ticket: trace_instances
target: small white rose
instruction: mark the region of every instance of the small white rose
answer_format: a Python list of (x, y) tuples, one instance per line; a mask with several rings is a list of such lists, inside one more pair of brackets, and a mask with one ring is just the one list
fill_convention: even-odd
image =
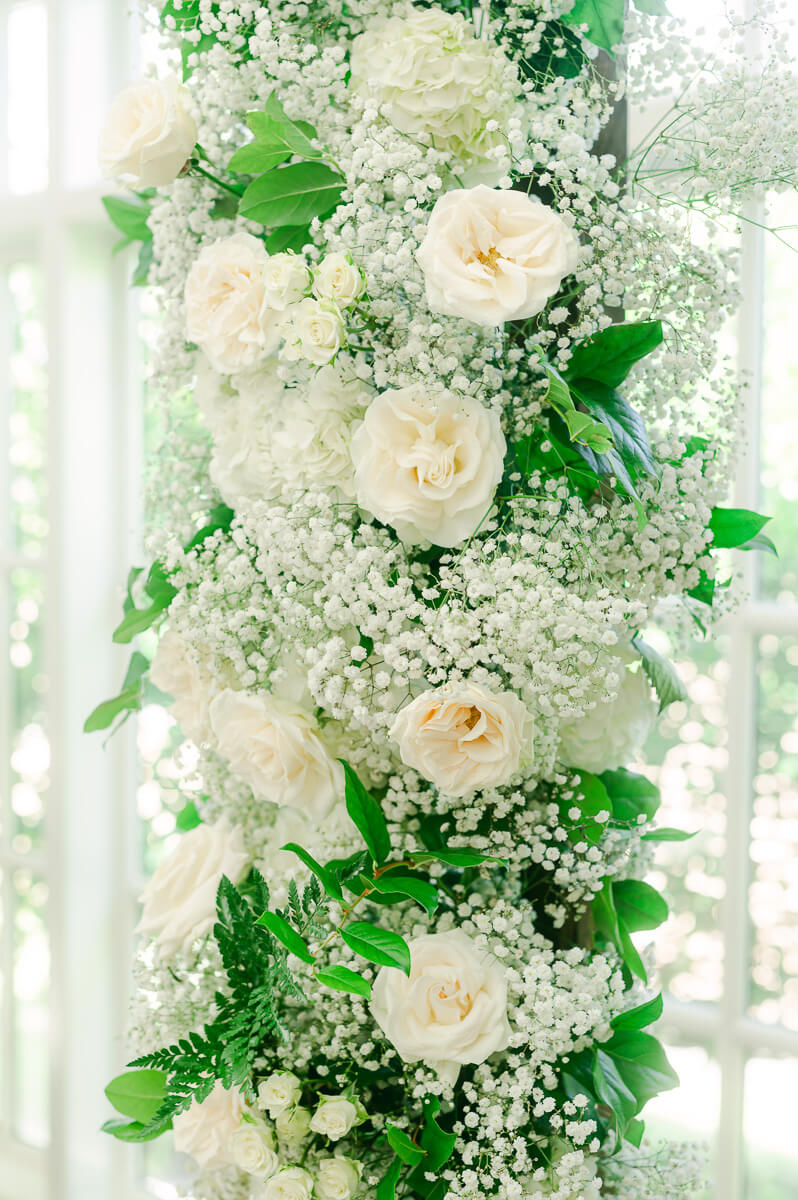
[(288, 309), (287, 320), (282, 329), (285, 341), (281, 356), (287, 361), (304, 360), (316, 366), (323, 366), (331, 362), (345, 342), (344, 325), (338, 308), (332, 302), (308, 298)]
[(284, 252), (270, 256), (264, 270), (264, 289), (267, 302), (273, 310), (282, 311), (301, 300), (310, 285), (311, 278), (309, 268), (303, 258), (291, 252)]
[(310, 1130), (334, 1140), (338, 1140), (346, 1135), (361, 1119), (358, 1107), (350, 1100), (343, 1096), (335, 1097), (322, 1097), (310, 1123)]
[(391, 729), (391, 735), (398, 743), (402, 760), (447, 794), (461, 796), (478, 789), (494, 787), (507, 782), (518, 769), (524, 751), (529, 749), (532, 732), (531, 718), (522, 701), (511, 691), (493, 693), (476, 683), (466, 682), (426, 691), (400, 711)]
[(461, 317), (482, 326), (498, 326), (507, 321), (528, 318), (540, 312), (559, 288), (563, 279), (575, 270), (578, 258), (578, 240), (562, 218), (552, 209), (518, 191), (478, 187), (448, 192), (436, 202), (428, 223), (426, 235), (415, 255), (424, 272), (428, 305), (433, 312)]
[(359, 1191), (362, 1167), (356, 1160), (342, 1156), (337, 1157), (320, 1160), (318, 1165), (314, 1196), (318, 1200), (350, 1200)]
[(280, 1165), (280, 1160), (274, 1146), (274, 1135), (269, 1128), (258, 1122), (247, 1121), (242, 1123), (232, 1135), (227, 1144), (227, 1156), (232, 1164), (256, 1178), (266, 1179), (275, 1174)]
[(208, 717), (208, 698), (211, 687), (209, 679), (200, 668), (192, 648), (176, 632), (169, 630), (160, 638), (149, 672), (150, 681), (160, 690), (172, 696), (173, 700), (171, 710), (182, 732), (195, 743), (207, 742), (210, 732)]
[(446, 1079), (455, 1081), (461, 1065), (482, 1063), (495, 1052), (505, 1049), (509, 1043), (510, 1029), (507, 1018), (507, 988), (505, 972), (500, 963), (461, 930), (423, 936), (410, 942), (411, 970), (409, 978), (397, 968), (385, 967), (380, 970), (373, 988), (371, 1003), (371, 1014), (404, 1061), (410, 1063), (421, 1061), (435, 1069)]
[(313, 292), (319, 299), (332, 301), (341, 308), (347, 308), (359, 299), (365, 289), (365, 280), (361, 271), (342, 253), (331, 253), (325, 256), (313, 274)]
[(380, 102), (385, 117), (400, 131), (431, 143), (436, 149), (449, 152), (458, 160), (453, 167), (462, 177), (498, 182), (510, 164), (500, 129), (507, 126), (517, 88), (517, 72), (492, 39), (475, 37), (474, 25), (460, 14), (446, 13), (434, 6), (424, 9), (409, 7), (404, 14), (372, 20), (353, 43), (351, 57), (351, 88)]
[(655, 726), (658, 709), (649, 681), (641, 665), (634, 670), (628, 668), (626, 663), (639, 663), (639, 657), (630, 650), (616, 658), (615, 667), (622, 679), (615, 699), (600, 702), (582, 718), (563, 724), (560, 729), (559, 759), (567, 766), (581, 768), (595, 774), (625, 766), (634, 758)]
[(447, 548), (458, 545), (474, 533), (490, 510), (496, 486), (501, 478), (506, 445), (497, 415), (469, 396), (460, 397), (446, 391), (428, 399), (418, 386), (383, 392), (371, 404), (351, 443), (358, 505), (392, 527), (406, 544), (428, 542)]
[(264, 284), (264, 272), (268, 262), (268, 256), (262, 242), (248, 233), (240, 232), (203, 247), (188, 274), (185, 289), (186, 311), (186, 337), (200, 347), (217, 370), (225, 374), (247, 370), (258, 364), (278, 347), (280, 340), (279, 314), (267, 303)]
[(290, 805), (317, 820), (322, 820), (334, 806), (342, 790), (342, 774), (340, 766), (331, 756), (318, 733), (311, 715), (294, 703), (266, 694), (254, 694), (226, 689), (214, 698), (210, 706), (210, 720), (219, 753), (228, 760), (232, 771), (251, 787), (257, 797), (279, 805)]
[(144, 909), (135, 932), (154, 937), (161, 954), (168, 957), (179, 951), (189, 953), (194, 942), (211, 931), (215, 918), (217, 889), (224, 874), (234, 883), (239, 881), (249, 864), (249, 857), (244, 848), (240, 827), (230, 828), (224, 820), (213, 824), (200, 824), (182, 835), (175, 848), (160, 864), (139, 897)]
[(267, 1182), (263, 1190), (263, 1200), (309, 1200), (313, 1193), (313, 1177), (301, 1167), (291, 1166), (280, 1170)]
[(237, 1089), (226, 1090), (218, 1080), (208, 1097), (202, 1102), (193, 1101), (186, 1111), (175, 1116), (173, 1120), (174, 1146), (178, 1152), (189, 1154), (202, 1168), (223, 1166), (229, 1163), (227, 1148), (232, 1137), (241, 1124), (241, 1117), (245, 1107), (243, 1098)]
[(286, 1157), (298, 1157), (305, 1142), (310, 1135), (311, 1111), (307, 1108), (295, 1106), (278, 1114), (275, 1120), (275, 1126), (280, 1144), (280, 1148)]
[(291, 1072), (283, 1071), (274, 1073), (260, 1083), (258, 1089), (258, 1106), (268, 1112), (273, 1119), (297, 1102), (301, 1094), (302, 1086), (298, 1077)]
[(119, 178), (139, 187), (158, 187), (172, 182), (182, 170), (192, 153), (197, 137), (197, 128), (189, 108), (191, 94), (171, 75), (161, 80), (144, 80), (129, 85), (118, 94), (112, 105), (100, 138), (98, 159), (105, 178)]

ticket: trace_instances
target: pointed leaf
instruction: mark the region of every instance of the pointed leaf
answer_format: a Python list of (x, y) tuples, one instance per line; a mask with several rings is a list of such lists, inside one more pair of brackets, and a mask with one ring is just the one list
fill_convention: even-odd
[(708, 527), (713, 536), (712, 548), (724, 548), (733, 549), (744, 545), (757, 537), (771, 518), (746, 509), (736, 508), (726, 508), (718, 506), (713, 508)]
[(613, 324), (576, 346), (564, 372), (569, 385), (575, 380), (594, 380), (612, 389), (618, 387), (626, 378), (634, 364), (651, 353), (663, 340), (662, 324), (658, 321)]
[(361, 996), (367, 999), (371, 997), (371, 984), (364, 978), (348, 968), (340, 965), (334, 965), (317, 972), (317, 980), (331, 989)]
[(418, 1165), (426, 1156), (426, 1151), (414, 1142), (405, 1131), (389, 1123), (385, 1126), (388, 1143), (402, 1161), (412, 1166)]
[(453, 848), (453, 849), (431, 852), (414, 852), (411, 856), (414, 862), (421, 863), (428, 861), (439, 861), (450, 866), (461, 868), (473, 867), (487, 863), (506, 865), (506, 860), (477, 851), (465, 848)]
[(427, 881), (408, 875), (388, 873), (370, 881), (372, 887), (382, 894), (397, 894), (402, 897), (408, 897), (414, 900), (430, 914), (434, 913), (439, 903), (439, 897), (437, 889)]
[(615, 904), (620, 920), (633, 932), (655, 929), (667, 919), (669, 910), (666, 900), (650, 885), (640, 880), (622, 880), (613, 883), (613, 893)]
[(264, 927), (291, 953), (306, 963), (311, 963), (315, 962), (315, 956), (311, 954), (304, 939), (298, 934), (286, 920), (274, 912), (266, 911), (258, 919), (256, 924)]
[(397, 968), (409, 976), (411, 964), (410, 950), (406, 941), (398, 934), (366, 922), (353, 922), (341, 928), (341, 936), (344, 942), (357, 954), (369, 961), (379, 965)]
[(329, 215), (339, 203), (345, 184), (343, 177), (325, 164), (317, 162), (301, 162), (272, 170), (254, 180), (247, 188), (239, 206), (239, 214), (269, 227), (306, 225), (314, 218)]
[(112, 1079), (105, 1089), (106, 1096), (115, 1109), (123, 1115), (143, 1124), (149, 1123), (158, 1111), (166, 1095), (167, 1075), (163, 1070), (145, 1069), (125, 1072)]
[(339, 760), (344, 768), (345, 776), (345, 800), (347, 811), (363, 838), (375, 863), (379, 865), (385, 862), (391, 853), (390, 838), (385, 818), (378, 803), (365, 788), (351, 766), (344, 760)]
[(638, 1030), (659, 1020), (663, 1011), (663, 999), (661, 993), (650, 1000), (638, 1006), (616, 1015), (611, 1022), (613, 1029)]
[(621, 43), (623, 37), (625, 12), (624, 0), (576, 0), (573, 8), (570, 12), (562, 14), (560, 20), (572, 26), (587, 25), (587, 38), (596, 45), (610, 52)]
[(310, 853), (296, 843), (290, 842), (281, 847), (282, 850), (294, 853), (314, 875), (318, 878), (327, 894), (338, 901), (343, 901), (343, 891), (337, 879), (330, 870), (320, 865)]
[(633, 644), (641, 656), (643, 670), (654, 688), (658, 697), (660, 712), (676, 701), (684, 701), (687, 697), (687, 691), (674, 665), (639, 636), (633, 637)]

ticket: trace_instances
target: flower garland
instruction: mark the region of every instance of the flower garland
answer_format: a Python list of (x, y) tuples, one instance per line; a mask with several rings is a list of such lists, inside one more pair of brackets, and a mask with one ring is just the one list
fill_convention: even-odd
[[(135, 281), (152, 287), (160, 316), (152, 369), (167, 436), (155, 460), (160, 495), (149, 571), (133, 571), (116, 642), (139, 640), (120, 694), (96, 708), (86, 728), (108, 729), (165, 692), (185, 745), (181, 835), (144, 890), (131, 1068), (109, 1084), (110, 1134), (132, 1143), (164, 1135), (195, 1164), (187, 1189), (198, 1200), (391, 1200), (395, 1197), (666, 1200), (688, 1194), (702, 1168), (691, 1147), (641, 1148), (643, 1106), (678, 1081), (650, 1027), (663, 1010), (633, 935), (665, 920), (667, 904), (644, 879), (654, 842), (684, 835), (656, 828), (657, 788), (629, 767), (663, 707), (682, 694), (675, 670), (640, 636), (651, 619), (711, 621), (723, 604), (716, 549), (768, 547), (762, 516), (722, 506), (733, 458), (734, 383), (711, 369), (717, 332), (736, 299), (726, 249), (696, 245), (682, 213), (717, 209), (724, 188), (740, 200), (731, 154), (710, 195), (645, 186), (663, 141), (623, 164), (593, 149), (622, 92), (596, 59), (624, 39), (624, 0), (417, 0), (166, 0), (158, 19), (183, 74), (136, 82), (116, 98), (100, 144), (103, 169), (131, 190), (105, 201), (110, 218), (141, 251)], [(660, 0), (637, 0), (625, 31), (631, 45), (671, 37)]]

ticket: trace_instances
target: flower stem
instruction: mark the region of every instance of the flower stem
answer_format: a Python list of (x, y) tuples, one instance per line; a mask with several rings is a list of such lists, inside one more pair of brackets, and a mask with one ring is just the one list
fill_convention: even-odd
[(201, 166), (197, 160), (193, 159), (190, 162), (190, 171), (207, 179), (240, 199), (243, 194), (243, 190), (219, 178)]

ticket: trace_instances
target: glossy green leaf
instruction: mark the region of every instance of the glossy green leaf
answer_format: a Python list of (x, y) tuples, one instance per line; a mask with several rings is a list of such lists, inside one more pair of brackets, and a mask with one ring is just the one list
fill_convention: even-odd
[(689, 840), (696, 836), (696, 832), (689, 832), (675, 828), (665, 827), (661, 827), (650, 831), (642, 835), (641, 841), (660, 842), (681, 842)]
[(727, 508), (716, 506), (712, 511), (708, 527), (713, 536), (712, 548), (725, 548), (729, 549), (741, 547), (757, 537), (771, 518), (746, 509), (736, 508)]
[(488, 863), (506, 865), (505, 860), (466, 848), (457, 848), (432, 852), (420, 852), (412, 854), (413, 862), (422, 863), (428, 861), (439, 861), (452, 867), (465, 868), (472, 867)]
[(260, 145), (284, 151), (285, 157), (293, 154), (305, 159), (314, 159), (322, 156), (322, 152), (314, 147), (306, 131), (310, 130), (313, 137), (312, 127), (305, 124), (303, 126), (290, 120), (283, 111), (279, 118), (268, 112), (250, 112), (247, 117), (247, 123)]
[(316, 957), (310, 952), (305, 941), (284, 918), (273, 912), (266, 911), (258, 919), (256, 923), (264, 927), (291, 953), (306, 963), (313, 963)]
[(409, 1165), (414, 1166), (421, 1162), (426, 1156), (426, 1151), (414, 1142), (405, 1131), (389, 1123), (385, 1126), (388, 1143), (402, 1161)]
[(634, 1030), (642, 1029), (660, 1019), (663, 1011), (663, 999), (661, 993), (650, 1000), (633, 1008), (616, 1015), (611, 1022), (613, 1029)]
[(669, 910), (666, 901), (651, 885), (639, 880), (621, 880), (613, 883), (613, 895), (619, 918), (631, 932), (635, 932), (655, 929), (667, 919)]
[(587, 26), (587, 36), (590, 41), (609, 52), (621, 43), (623, 37), (625, 18), (625, 0), (576, 0), (573, 8), (570, 12), (562, 14), (561, 20), (572, 26)]
[(347, 812), (363, 838), (375, 863), (379, 866), (389, 858), (391, 849), (389, 832), (386, 821), (379, 804), (364, 787), (356, 773), (346, 761), (340, 759), (345, 775), (345, 800)]
[(290, 157), (290, 150), (284, 145), (274, 145), (262, 142), (257, 139), (237, 149), (229, 161), (228, 169), (240, 174), (257, 175), (263, 174), (284, 162)]
[(156, 1115), (166, 1095), (167, 1074), (162, 1070), (144, 1069), (124, 1072), (110, 1081), (105, 1090), (106, 1096), (115, 1109), (124, 1116), (144, 1125), (149, 1123)]
[[(656, 467), (643, 420), (640, 416), (619, 393), (602, 383), (591, 380), (580, 379), (571, 385), (573, 393), (588, 409), (593, 416), (610, 430), (615, 451), (622, 461), (624, 470), (632, 478), (640, 474), (656, 474)], [(625, 478), (620, 474), (621, 481), (626, 484)], [(613, 467), (618, 474), (617, 463)], [(612, 450), (607, 454), (612, 459)]]
[(331, 989), (361, 996), (367, 999), (371, 997), (371, 984), (361, 976), (348, 968), (338, 965), (334, 965), (317, 972), (317, 980)]
[(239, 206), (240, 214), (269, 228), (288, 225), (295, 226), (307, 225), (314, 218), (329, 215), (339, 203), (345, 184), (343, 177), (327, 165), (317, 162), (301, 162), (277, 168), (255, 179), (247, 188)]
[(396, 1193), (396, 1187), (402, 1172), (403, 1164), (400, 1158), (396, 1157), (390, 1165), (382, 1179), (378, 1184), (375, 1195), (375, 1200), (394, 1200)]
[(147, 220), (150, 213), (150, 204), (134, 201), (113, 196), (102, 197), (102, 202), (107, 214), (117, 229), (121, 231), (129, 241), (151, 241), (153, 235), (147, 224)]
[(272, 231), (265, 239), (265, 248), (270, 255), (291, 251), (298, 254), (312, 240), (308, 226), (283, 226)]
[(625, 380), (634, 364), (651, 353), (663, 340), (662, 324), (658, 321), (613, 324), (576, 346), (564, 372), (565, 378), (569, 384), (575, 380), (589, 379), (605, 385), (611, 389), (617, 388)]
[(613, 1059), (624, 1082), (637, 1099), (640, 1110), (652, 1098), (662, 1092), (678, 1086), (678, 1076), (669, 1062), (661, 1043), (650, 1034), (632, 1030), (617, 1030), (609, 1041), (603, 1044), (602, 1050)]
[(154, 1140), (171, 1127), (171, 1121), (167, 1124), (152, 1126), (148, 1123), (136, 1122), (129, 1122), (123, 1119), (111, 1118), (103, 1123), (101, 1127), (102, 1131), (111, 1135), (118, 1140), (129, 1143), (142, 1143)]
[(150, 666), (148, 658), (137, 651), (131, 657), (120, 694), (100, 704), (95, 708), (86, 720), (83, 727), (84, 732), (93, 732), (103, 730), (110, 727), (118, 715), (139, 710), (141, 706), (143, 676)]
[(401, 897), (407, 897), (415, 901), (430, 914), (434, 913), (439, 903), (439, 896), (436, 887), (425, 880), (408, 875), (389, 873), (371, 881), (371, 886), (379, 892), (385, 894), (397, 894)]
[(641, 657), (642, 667), (658, 697), (660, 712), (676, 701), (684, 701), (687, 697), (687, 691), (674, 665), (639, 636), (634, 636), (633, 643)]
[(313, 874), (318, 878), (327, 894), (335, 900), (343, 901), (343, 893), (340, 883), (331, 870), (320, 865), (312, 855), (298, 844), (290, 842), (280, 847), (284, 851), (294, 853)]
[(360, 921), (347, 924), (341, 930), (341, 938), (356, 954), (377, 965), (397, 968), (409, 976), (411, 964), (410, 950), (408, 944), (400, 935), (369, 923)]
[(176, 819), (176, 828), (182, 832), (187, 832), (196, 827), (202, 823), (196, 806), (192, 801), (188, 801), (181, 810)]
[(441, 1181), (431, 1182), (425, 1177), (430, 1174), (436, 1175), (452, 1155), (456, 1141), (456, 1136), (441, 1128), (436, 1118), (440, 1110), (440, 1100), (436, 1097), (428, 1097), (424, 1105), (424, 1122), (418, 1142), (426, 1152), (426, 1158), (411, 1173), (408, 1178), (408, 1183), (415, 1192), (429, 1200), (436, 1200), (440, 1192), (438, 1185)]
[(613, 814), (615, 819), (624, 822), (636, 822), (641, 814), (650, 820), (655, 815), (660, 803), (660, 792), (656, 785), (644, 776), (632, 772), (624, 768), (620, 768), (614, 771), (603, 772), (600, 777), (613, 803)]

